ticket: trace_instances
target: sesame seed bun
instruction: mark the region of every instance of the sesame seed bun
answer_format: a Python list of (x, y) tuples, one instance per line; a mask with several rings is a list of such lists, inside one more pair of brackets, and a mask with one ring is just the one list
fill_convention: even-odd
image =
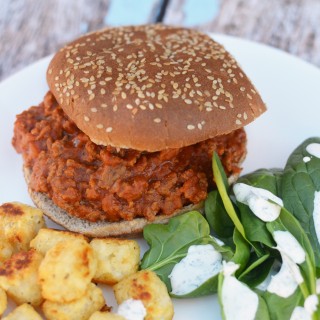
[(249, 123), (267, 109), (253, 85), (234, 59), (223, 47), (205, 34), (193, 30), (159, 25), (145, 25), (116, 28), (109, 28), (86, 35), (67, 45), (54, 56), (47, 71), (47, 79), (50, 89), (65, 112), (92, 141), (98, 144), (151, 152), (163, 150), (167, 148), (178, 148), (193, 144), (219, 135), (226, 134)]

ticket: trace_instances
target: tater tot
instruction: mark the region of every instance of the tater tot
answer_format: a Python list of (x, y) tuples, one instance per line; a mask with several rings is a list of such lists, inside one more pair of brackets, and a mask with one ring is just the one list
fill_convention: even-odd
[(32, 306), (26, 303), (24, 303), (16, 308), (9, 314), (5, 317), (1, 319), (3, 320), (42, 320), (42, 318), (35, 310)]
[(97, 312), (93, 313), (89, 319), (90, 320), (126, 320), (125, 318), (120, 315), (113, 313), (109, 312), (105, 312), (95, 311)]
[(1, 316), (5, 311), (7, 307), (7, 296), (5, 292), (1, 287), (0, 290), (0, 318)]
[(123, 239), (104, 238), (98, 239), (98, 238), (92, 240), (90, 244), (95, 252), (98, 262), (97, 269), (94, 277), (94, 281), (109, 284), (115, 284), (127, 276), (138, 271), (140, 258), (140, 248), (137, 242), (133, 240)]
[(68, 303), (60, 303), (48, 301), (45, 301), (43, 305), (43, 311), (45, 316), (47, 320), (87, 320), (94, 312), (102, 309), (105, 305), (105, 301), (103, 295), (102, 290), (92, 283), (88, 287), (86, 294), (81, 298)]
[(14, 300), (18, 304), (29, 303), (36, 307), (41, 304), (43, 300), (41, 295), (40, 284), (38, 278), (38, 270), (43, 257), (43, 256), (34, 249), (30, 249), (29, 251), (16, 253), (0, 267), (0, 286), (7, 292), (8, 296)]
[(60, 303), (70, 302), (84, 296), (93, 277), (96, 271), (97, 262), (92, 248), (85, 240), (79, 239), (75, 239), (70, 241), (60, 242), (50, 249), (46, 254), (39, 268), (39, 279), (41, 286), (44, 299)]
[(0, 206), (0, 233), (5, 240), (12, 246), (13, 252), (26, 251), (29, 249), (30, 242), (37, 234), (40, 229), (45, 226), (45, 223), (42, 211), (38, 209), (21, 203), (15, 202), (11, 202), (9, 203), (5, 203)]
[(77, 239), (81, 239), (87, 241), (87, 239), (84, 235), (63, 230), (59, 230), (44, 228), (42, 228), (38, 233), (36, 237), (30, 242), (30, 247), (34, 248), (38, 251), (44, 255), (46, 254), (48, 250), (55, 246), (57, 243), (71, 241)]
[(145, 320), (155, 320), (159, 319), (166, 320), (171, 320), (174, 312), (173, 308), (173, 304), (170, 298), (165, 285), (161, 280), (153, 271), (143, 270), (129, 276), (113, 286), (114, 291), (117, 302), (120, 304), (129, 299), (141, 300), (147, 312)]

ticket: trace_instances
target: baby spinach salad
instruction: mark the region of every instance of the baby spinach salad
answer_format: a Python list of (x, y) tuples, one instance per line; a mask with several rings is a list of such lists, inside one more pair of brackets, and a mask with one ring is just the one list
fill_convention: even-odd
[(204, 215), (194, 211), (172, 218), (167, 225), (152, 224), (144, 228), (144, 237), (150, 247), (142, 259), (141, 268), (152, 270), (160, 276), (172, 296), (178, 298), (197, 297), (210, 294), (218, 293), (223, 319), (268, 319), (295, 320), (320, 319), (320, 181), (320, 138), (310, 138), (297, 147), (289, 157), (284, 169), (261, 169), (241, 177), (234, 185), (230, 186), (218, 156), (213, 154), (213, 172), (217, 190), (210, 192), (205, 202)]

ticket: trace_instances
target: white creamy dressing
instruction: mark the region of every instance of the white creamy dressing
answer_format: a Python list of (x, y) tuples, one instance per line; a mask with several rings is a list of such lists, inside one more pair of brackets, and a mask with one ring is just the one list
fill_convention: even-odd
[(320, 279), (319, 277), (316, 281), (316, 292), (319, 296), (320, 292)]
[(313, 143), (309, 144), (306, 148), (306, 150), (309, 154), (318, 158), (320, 158), (320, 144), (318, 143)]
[(319, 301), (317, 295), (314, 294), (309, 296), (305, 299), (304, 306), (296, 306), (290, 318), (290, 320), (311, 320), (312, 318), (313, 313), (317, 310), (317, 308)]
[(304, 250), (300, 244), (294, 236), (288, 231), (282, 231), (278, 230), (273, 233), (274, 240), (276, 241), (278, 250), (284, 253), (294, 262), (298, 264), (302, 264), (305, 260), (306, 255)]
[(223, 261), (222, 263), (223, 265), (223, 269), (222, 267), (223, 274), (225, 277), (233, 275), (236, 271), (237, 270), (239, 269), (240, 265), (233, 262), (234, 261), (228, 261), (230, 262)]
[(233, 188), (234, 193), (237, 200), (238, 201), (245, 204), (249, 206), (249, 207), (255, 215), (263, 221), (268, 222), (276, 220), (280, 214), (281, 208), (283, 205), (283, 201), (278, 197), (273, 194), (269, 191), (264, 189), (255, 187), (242, 183), (236, 183)]
[(208, 244), (206, 245), (194, 245), (189, 247), (187, 256), (175, 265), (169, 277), (171, 282), (172, 289), (172, 293), (176, 295), (183, 295), (193, 291), (210, 278), (218, 274), (222, 268), (222, 256), (212, 245)]
[(311, 315), (306, 311), (304, 307), (300, 306), (296, 306), (293, 311), (292, 316), (291, 314), (290, 320), (312, 320)]
[(226, 244), (224, 242), (219, 239), (215, 237), (213, 237), (213, 238), (218, 245), (220, 246), (224, 246)]
[(277, 295), (284, 298), (287, 298), (293, 294), (297, 288), (299, 284), (300, 284), (304, 281), (299, 268), (285, 252), (283, 252), (277, 248), (280, 252), (282, 259), (282, 263), (280, 271), (276, 275), (271, 277), (271, 280), (266, 290)]
[(267, 276), (264, 280), (264, 281), (259, 284), (256, 288), (257, 289), (261, 291), (266, 291), (271, 281), (272, 277), (276, 275), (279, 271), (281, 267), (281, 265), (280, 261), (276, 260), (273, 264), (270, 270), (268, 275)]
[(316, 294), (314, 294), (309, 296), (305, 299), (304, 306), (304, 307), (309, 314), (312, 315), (317, 309), (318, 304), (319, 302), (318, 298)]
[(241, 282), (231, 275), (227, 275), (223, 280), (221, 296), (222, 300), (223, 309), (225, 316), (226, 320), (237, 320), (239, 319), (254, 320), (258, 309), (259, 303), (259, 299), (257, 294)]
[(314, 202), (313, 217), (314, 225), (316, 233), (317, 239), (320, 245), (320, 191), (315, 191), (314, 198)]
[(123, 301), (119, 306), (117, 312), (117, 314), (122, 316), (123, 317), (127, 320), (143, 320), (147, 314), (146, 310), (141, 300), (131, 299), (130, 299)]
[(303, 159), (304, 162), (306, 163), (312, 160), (311, 159), (311, 158), (307, 156), (306, 155)]

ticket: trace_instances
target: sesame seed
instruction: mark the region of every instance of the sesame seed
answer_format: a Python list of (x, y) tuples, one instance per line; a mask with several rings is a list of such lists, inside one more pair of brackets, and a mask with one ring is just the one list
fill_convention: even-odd
[(106, 130), (107, 134), (108, 133), (112, 132), (113, 128), (111, 127), (107, 127)]
[(93, 108), (95, 107), (91, 108), (91, 112), (96, 113), (97, 112), (97, 108)]
[(87, 122), (91, 121), (89, 120), (91, 119), (87, 116), (84, 116), (84, 120)]
[(187, 124), (187, 129), (190, 130), (194, 130), (195, 128), (195, 126), (190, 124), (188, 126)]
[(101, 104), (102, 109), (103, 108), (107, 108), (107, 104)]
[(122, 90), (121, 95), (122, 99), (126, 99), (127, 96), (125, 92), (123, 91)]
[(159, 118), (154, 118), (153, 122), (154, 121), (156, 123), (160, 123), (161, 121), (161, 119)]
[(126, 108), (130, 110), (134, 108), (133, 107), (131, 104), (127, 104), (126, 107)]
[(99, 129), (102, 129), (103, 127), (103, 125), (102, 124), (98, 124), (95, 126)]
[(192, 104), (192, 100), (188, 99), (186, 99), (184, 100), (186, 104)]
[(236, 119), (235, 123), (238, 125), (241, 125), (242, 124), (241, 120), (237, 119)]
[(241, 86), (243, 87), (240, 87), (240, 89), (243, 93), (245, 91), (245, 87)]
[(247, 120), (248, 117), (245, 111), (243, 115), (244, 120)]

